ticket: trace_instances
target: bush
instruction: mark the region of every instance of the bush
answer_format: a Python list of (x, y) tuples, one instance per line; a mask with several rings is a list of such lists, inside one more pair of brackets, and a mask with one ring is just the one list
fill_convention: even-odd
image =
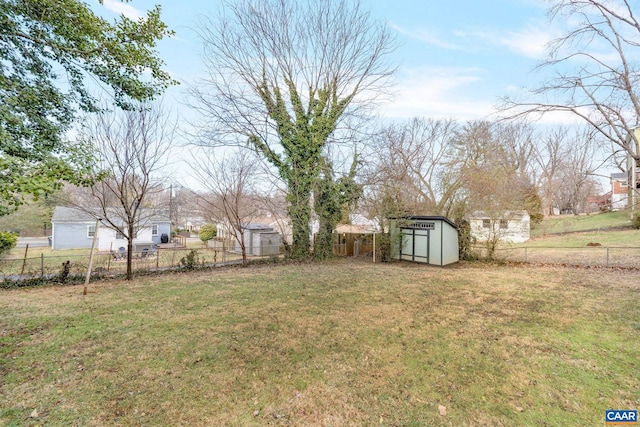
[(199, 237), (201, 241), (206, 242), (209, 240), (213, 239), (217, 234), (217, 229), (215, 224), (205, 224), (200, 228)]
[(378, 255), (379, 262), (388, 262), (392, 261), (391, 254), (391, 242), (392, 238), (390, 233), (381, 233), (377, 239), (377, 246), (379, 257)]
[(455, 222), (458, 228), (459, 240), (459, 260), (471, 260), (474, 256), (471, 252), (471, 247), (473, 243), (473, 238), (471, 234), (471, 229), (470, 224), (467, 220), (463, 219), (457, 219)]
[(639, 212), (635, 214), (632, 221), (632, 226), (636, 229), (640, 229), (640, 212)]
[(188, 270), (192, 270), (196, 268), (198, 264), (198, 255), (196, 250), (192, 250), (184, 257), (182, 257), (180, 261), (180, 265), (184, 268)]
[(7, 232), (0, 232), (0, 254), (7, 252), (14, 248), (17, 244), (17, 235), (13, 233)]

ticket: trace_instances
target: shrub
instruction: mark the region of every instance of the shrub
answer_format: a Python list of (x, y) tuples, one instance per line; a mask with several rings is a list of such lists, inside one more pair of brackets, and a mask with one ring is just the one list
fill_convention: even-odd
[(455, 220), (455, 222), (458, 228), (459, 240), (459, 260), (472, 260), (476, 255), (472, 253), (471, 248), (472, 244), (474, 243), (474, 239), (471, 234), (471, 230), (470, 223), (464, 219), (460, 218)]
[(381, 233), (377, 239), (378, 256), (379, 262), (388, 262), (393, 261), (392, 256), (391, 258), (392, 252), (392, 238), (390, 233)]
[(191, 250), (188, 254), (181, 258), (180, 263), (180, 265), (184, 268), (188, 270), (192, 270), (196, 268), (198, 264), (198, 255), (196, 250)]
[(632, 226), (636, 229), (640, 229), (640, 212), (639, 212), (635, 214), (632, 221)]
[(215, 224), (205, 224), (200, 228), (199, 237), (203, 242), (207, 242), (209, 240), (213, 239), (217, 234), (217, 229)]
[(17, 235), (13, 233), (7, 232), (0, 232), (0, 254), (7, 252), (14, 248), (17, 244)]

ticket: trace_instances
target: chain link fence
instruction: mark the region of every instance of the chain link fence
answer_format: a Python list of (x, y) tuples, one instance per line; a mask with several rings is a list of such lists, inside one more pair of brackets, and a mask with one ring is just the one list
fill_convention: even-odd
[[(542, 264), (554, 264), (584, 266), (640, 268), (640, 247), (627, 247), (589, 246), (580, 248), (572, 247), (523, 247), (501, 248), (496, 249), (495, 254), (496, 259), (504, 261), (520, 262)], [(476, 245), (473, 249), (477, 256), (481, 258), (487, 258), (487, 249)]]
[[(85, 278), (89, 263), (89, 253), (79, 254), (57, 254), (42, 254), (38, 256), (22, 258), (0, 259), (0, 280), (6, 287), (10, 283), (26, 282), (36, 280), (64, 283)], [(225, 265), (242, 264), (242, 254), (236, 251), (225, 248), (199, 248), (195, 249), (185, 248), (156, 249), (153, 253), (141, 252), (135, 253), (132, 262), (132, 268), (135, 276), (139, 276), (173, 270), (220, 267)], [(127, 257), (112, 253), (94, 253), (91, 277), (116, 277), (126, 274), (127, 264)], [(248, 256), (249, 260), (281, 257), (279, 249), (273, 249), (269, 255), (259, 256)]]

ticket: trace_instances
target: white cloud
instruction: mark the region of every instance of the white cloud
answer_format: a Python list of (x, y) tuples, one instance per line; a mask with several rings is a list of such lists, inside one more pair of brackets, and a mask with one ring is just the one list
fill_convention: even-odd
[(520, 55), (530, 58), (540, 60), (545, 59), (547, 55), (547, 47), (550, 42), (559, 36), (559, 32), (547, 25), (541, 24), (531, 24), (518, 31), (478, 31), (468, 34), (484, 40), (492, 44), (506, 47), (510, 50)]
[(474, 98), (466, 87), (481, 80), (480, 75), (484, 71), (477, 68), (453, 68), (424, 67), (400, 72), (397, 77), (396, 95), (393, 101), (383, 107), (382, 115), (391, 118), (409, 118), (417, 116), (440, 118), (445, 117), (454, 117), (462, 120), (483, 118), (494, 111), (493, 100)]
[(456, 50), (461, 50), (461, 47), (447, 41), (430, 31), (423, 28), (412, 30), (410, 30), (392, 23), (390, 27), (394, 29), (399, 33), (407, 37), (424, 43), (430, 45), (435, 46), (440, 48)]
[(103, 4), (105, 8), (119, 15), (123, 15), (132, 20), (137, 20), (145, 15), (139, 10), (130, 5), (119, 0), (104, 0)]

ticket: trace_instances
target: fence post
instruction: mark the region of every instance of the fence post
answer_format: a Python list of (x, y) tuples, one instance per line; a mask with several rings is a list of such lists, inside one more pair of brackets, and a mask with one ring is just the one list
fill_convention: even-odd
[(26, 244), (25, 249), (24, 257), (21, 272), (20, 274), (23, 276), (26, 265), (28, 252), (29, 244)]
[(156, 270), (160, 269), (159, 268), (160, 251), (159, 249), (157, 250), (156, 251)]
[(372, 253), (373, 263), (377, 262), (376, 261), (376, 234), (374, 231), (373, 236), (373, 245), (372, 243), (373, 249)]
[(528, 263), (528, 249), (527, 247), (523, 248), (525, 249), (525, 263)]
[(607, 245), (606, 252), (606, 265), (608, 268), (609, 264), (609, 248)]
[(107, 272), (111, 271), (110, 270), (110, 264), (111, 260), (113, 257), (114, 256), (113, 251), (113, 242), (110, 243), (109, 256), (107, 266)]
[(41, 253), (41, 279), (45, 278), (44, 277), (44, 253)]

